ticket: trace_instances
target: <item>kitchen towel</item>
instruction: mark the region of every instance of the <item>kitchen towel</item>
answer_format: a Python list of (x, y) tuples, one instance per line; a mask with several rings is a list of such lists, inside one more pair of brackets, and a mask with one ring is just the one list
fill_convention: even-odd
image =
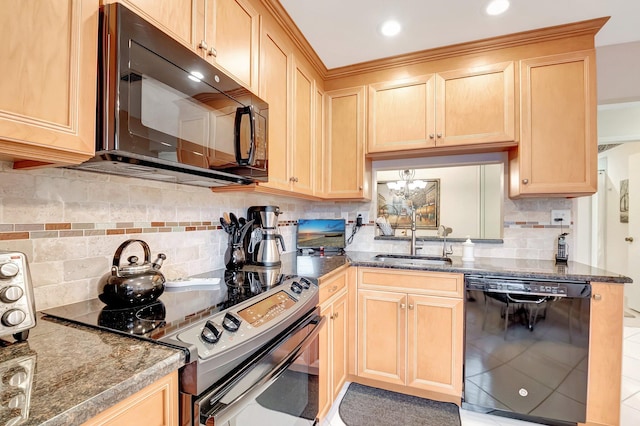
[(391, 425), (402, 426), (461, 426), (458, 406), (452, 403), (445, 403), (370, 387), (351, 382), (339, 406), (339, 414), (346, 426), (387, 426)]

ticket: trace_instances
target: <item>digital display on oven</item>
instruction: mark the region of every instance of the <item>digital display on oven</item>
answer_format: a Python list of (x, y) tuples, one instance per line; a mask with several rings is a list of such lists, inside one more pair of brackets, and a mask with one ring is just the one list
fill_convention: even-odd
[(280, 291), (260, 301), (253, 305), (238, 312), (238, 316), (253, 326), (258, 327), (277, 317), (278, 315), (295, 305), (295, 300), (284, 291)]

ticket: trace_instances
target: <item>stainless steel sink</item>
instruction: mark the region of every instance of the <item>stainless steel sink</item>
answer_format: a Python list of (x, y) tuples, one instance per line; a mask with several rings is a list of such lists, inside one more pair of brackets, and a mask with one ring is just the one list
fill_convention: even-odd
[(387, 263), (401, 265), (424, 266), (448, 266), (452, 264), (452, 260), (448, 257), (430, 256), (417, 256), (407, 255), (385, 254), (380, 254), (375, 256), (375, 259)]

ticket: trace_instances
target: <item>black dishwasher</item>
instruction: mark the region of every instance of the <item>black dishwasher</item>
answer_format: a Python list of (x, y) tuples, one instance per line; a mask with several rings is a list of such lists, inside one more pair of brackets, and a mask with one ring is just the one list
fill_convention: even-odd
[(481, 275), (469, 275), (464, 278), (468, 297), (465, 306), (465, 348), (463, 408), (485, 413), (551, 425), (571, 425), (586, 421), (586, 407), (591, 286), (588, 281), (554, 280)]

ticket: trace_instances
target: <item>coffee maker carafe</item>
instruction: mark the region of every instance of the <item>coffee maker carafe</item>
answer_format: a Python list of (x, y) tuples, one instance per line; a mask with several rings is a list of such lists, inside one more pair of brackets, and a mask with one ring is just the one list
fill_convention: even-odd
[(278, 222), (278, 216), (282, 213), (278, 206), (251, 206), (247, 212), (247, 220), (254, 220), (253, 228), (252, 232), (248, 234), (245, 240), (245, 251), (247, 255), (249, 263), (261, 266), (277, 266), (281, 265), (280, 256), (281, 252), (285, 251), (285, 247), (283, 238), (278, 232), (277, 226)]

